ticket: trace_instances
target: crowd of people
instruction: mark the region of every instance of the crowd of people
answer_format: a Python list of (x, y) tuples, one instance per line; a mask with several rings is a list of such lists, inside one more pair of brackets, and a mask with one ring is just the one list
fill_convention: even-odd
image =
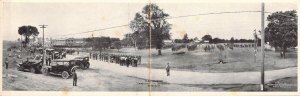
[(117, 54), (101, 53), (90, 53), (90, 59), (98, 60), (102, 61), (107, 62), (118, 64), (121, 66), (125, 66), (124, 65), (128, 67), (130, 66), (135, 67), (136, 67), (141, 64), (141, 56), (127, 55), (121, 54)]

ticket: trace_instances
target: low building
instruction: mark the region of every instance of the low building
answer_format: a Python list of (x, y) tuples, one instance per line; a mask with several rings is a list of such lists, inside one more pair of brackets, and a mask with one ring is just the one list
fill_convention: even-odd
[(51, 42), (53, 47), (67, 47), (66, 44), (66, 39), (53, 39)]

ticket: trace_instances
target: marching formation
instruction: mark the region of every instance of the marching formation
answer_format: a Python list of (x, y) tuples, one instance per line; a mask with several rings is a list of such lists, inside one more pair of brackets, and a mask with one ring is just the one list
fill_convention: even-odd
[(125, 66), (124, 65), (128, 67), (131, 65), (133, 67), (138, 67), (136, 66), (141, 64), (141, 56), (127, 55), (121, 54), (117, 54), (101, 53), (90, 53), (90, 58), (95, 60), (99, 60), (101, 61), (113, 63), (118, 64), (121, 66)]

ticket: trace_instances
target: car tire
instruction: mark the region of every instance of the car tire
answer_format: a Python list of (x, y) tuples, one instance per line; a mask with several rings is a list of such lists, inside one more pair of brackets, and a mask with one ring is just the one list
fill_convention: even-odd
[(70, 75), (69, 74), (67, 71), (63, 71), (62, 74), (62, 78), (67, 79), (68, 79)]
[(79, 65), (80, 69), (83, 69), (84, 71), (85, 67), (84, 64), (80, 63)]
[(34, 67), (31, 67), (30, 70), (31, 73), (35, 73), (36, 69), (35, 71)]
[(49, 73), (48, 68), (42, 68), (42, 73), (45, 75), (49, 75)]
[(90, 63), (87, 63), (86, 68), (88, 69), (90, 67)]
[(18, 71), (23, 71), (23, 67), (19, 66), (17, 68)]
[(74, 72), (75, 69), (75, 72), (78, 68), (78, 66), (73, 66), (70, 71), (70, 72)]

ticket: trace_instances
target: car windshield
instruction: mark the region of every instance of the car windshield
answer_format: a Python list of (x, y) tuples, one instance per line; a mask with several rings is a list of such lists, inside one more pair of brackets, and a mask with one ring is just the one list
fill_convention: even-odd
[(41, 60), (42, 58), (42, 56), (38, 56), (34, 59), (37, 60)]

